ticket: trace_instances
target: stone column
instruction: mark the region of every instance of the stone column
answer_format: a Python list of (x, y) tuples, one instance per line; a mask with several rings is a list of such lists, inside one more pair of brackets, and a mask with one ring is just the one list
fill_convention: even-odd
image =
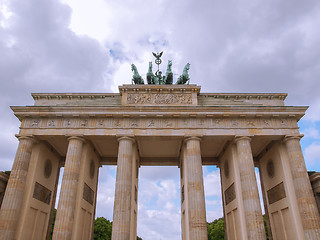
[(190, 137), (184, 140), (186, 144), (185, 153), (184, 165), (187, 182), (187, 190), (186, 194), (188, 199), (188, 205), (186, 211), (188, 211), (189, 217), (189, 235), (190, 239), (195, 240), (207, 240), (207, 230), (206, 215), (205, 200), (203, 180), (202, 163), (200, 147), (200, 138), (196, 137)]
[(320, 219), (319, 214), (313, 194), (311, 186), (307, 172), (306, 167), (301, 148), (299, 140), (302, 137), (298, 136), (286, 136), (284, 140), (287, 149), (291, 171), (297, 200), (306, 240), (307, 239), (320, 239)]
[(132, 167), (133, 151), (133, 147), (134, 139), (127, 137), (122, 137), (118, 139), (119, 143), (118, 157), (117, 162), (117, 170), (115, 192), (113, 219), (112, 236), (112, 240), (130, 240), (130, 226), (131, 208), (132, 174), (133, 170)]
[(82, 137), (73, 136), (68, 138), (69, 142), (66, 158), (61, 188), (60, 192), (59, 201), (53, 236), (53, 239), (58, 240), (67, 239), (71, 239), (72, 235), (74, 216), (76, 201), (79, 178), (81, 161), (82, 151), (84, 140)]
[(266, 237), (260, 202), (258, 190), (257, 183), (255, 175), (254, 165), (250, 142), (252, 138), (245, 136), (241, 136), (235, 138), (239, 163), (240, 179), (242, 194), (246, 223), (248, 238), (253, 240), (262, 239), (266, 239)]
[(32, 149), (34, 142), (33, 137), (26, 136), (18, 137), (19, 143), (15, 158), (6, 190), (1, 209), (0, 214), (0, 239), (8, 239), (6, 240), (14, 239), (15, 232), (16, 230), (22, 203), (25, 190), (25, 186), (28, 172)]

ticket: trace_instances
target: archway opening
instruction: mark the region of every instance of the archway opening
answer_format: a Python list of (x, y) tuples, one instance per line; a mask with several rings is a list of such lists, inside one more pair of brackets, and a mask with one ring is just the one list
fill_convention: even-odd
[(176, 166), (141, 166), (139, 173), (138, 207), (137, 233), (143, 240), (162, 239), (181, 240), (181, 212), (180, 175), (180, 169)]

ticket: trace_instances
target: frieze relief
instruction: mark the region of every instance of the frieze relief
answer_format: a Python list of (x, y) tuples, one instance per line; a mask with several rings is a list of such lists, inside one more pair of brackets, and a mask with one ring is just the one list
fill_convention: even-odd
[(192, 103), (192, 94), (185, 93), (183, 94), (178, 94), (174, 93), (168, 94), (162, 94), (142, 93), (128, 93), (127, 96), (127, 104), (157, 104), (155, 105), (164, 104), (168, 104), (177, 105), (184, 104), (191, 105)]
[(182, 129), (187, 128), (195, 129), (193, 128), (222, 129), (254, 129), (258, 128), (271, 129), (277, 128), (281, 129), (292, 128), (297, 128), (297, 122), (293, 119), (263, 119), (259, 118), (255, 119), (239, 118), (199, 118), (195, 117), (185, 118), (173, 118), (157, 117), (149, 118), (145, 117), (141, 118), (132, 118), (128, 117), (122, 118), (113, 118), (109, 117), (107, 118), (90, 118), (86, 119), (82, 118), (63, 118), (43, 119), (39, 118), (35, 119), (29, 119), (24, 122), (22, 128), (68, 128), (115, 128), (113, 129), (122, 128), (141, 128), (145, 129), (152, 128)]

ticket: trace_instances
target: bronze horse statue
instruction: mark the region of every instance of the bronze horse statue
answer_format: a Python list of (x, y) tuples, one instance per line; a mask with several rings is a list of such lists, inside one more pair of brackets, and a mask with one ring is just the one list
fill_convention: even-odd
[(171, 68), (172, 66), (172, 61), (170, 60), (169, 59), (166, 73), (166, 76), (164, 77), (165, 81), (165, 84), (167, 84), (171, 85), (173, 82), (173, 73)]
[(138, 72), (137, 67), (133, 64), (131, 64), (131, 69), (133, 72), (134, 73), (132, 78), (132, 82), (134, 82), (134, 84), (144, 84), (144, 81)]
[(190, 68), (190, 64), (188, 63), (187, 63), (184, 68), (182, 75), (180, 75), (176, 83), (177, 84), (184, 84), (188, 82), (189, 85), (190, 78), (188, 72)]
[(153, 74), (152, 67), (152, 62), (149, 62), (149, 66), (147, 74), (147, 80), (148, 84), (159, 84), (155, 82), (158, 80), (157, 79), (155, 75)]

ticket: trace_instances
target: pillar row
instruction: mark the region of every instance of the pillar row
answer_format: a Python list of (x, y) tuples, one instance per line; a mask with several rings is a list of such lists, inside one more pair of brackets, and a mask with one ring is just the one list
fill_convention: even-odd
[(33, 137), (26, 136), (22, 136), (17, 139), (19, 139), (19, 143), (15, 158), (6, 190), (1, 209), (0, 216), (0, 239), (8, 239), (6, 240), (14, 239), (15, 231), (17, 227), (22, 202), (25, 190), (25, 186), (28, 172), (32, 149), (34, 142)]
[(113, 217), (112, 236), (112, 240), (128, 240), (132, 238), (130, 235), (130, 229), (131, 207), (132, 187), (133, 157), (133, 149), (134, 139), (129, 137), (122, 137), (118, 139), (119, 143), (118, 157), (117, 162), (117, 170), (115, 192), (114, 206)]
[(262, 239), (266, 239), (265, 231), (261, 208), (256, 178), (255, 175), (254, 165), (250, 142), (252, 138), (245, 136), (235, 137), (235, 142), (237, 147), (237, 151), (239, 162), (240, 180), (242, 193), (243, 203), (245, 215), (248, 238), (253, 240)]
[(64, 170), (60, 194), (58, 207), (53, 236), (53, 239), (59, 240), (66, 239), (71, 239), (72, 235), (73, 226), (75, 209), (76, 201), (80, 170), (82, 152), (84, 140), (82, 137), (73, 136), (68, 138), (69, 141)]
[(320, 239), (320, 219), (319, 214), (311, 186), (306, 167), (301, 148), (299, 140), (300, 140), (300, 136), (287, 136), (284, 140), (287, 149), (289, 160), (290, 167), (299, 210), (306, 239)]
[(190, 240), (203, 240), (207, 239), (207, 230), (206, 215), (205, 200), (203, 178), (202, 165), (200, 145), (200, 138), (196, 137), (190, 137), (185, 140), (186, 145), (184, 157), (183, 161), (184, 161), (183, 165), (185, 169), (185, 171), (187, 182), (186, 195), (188, 203), (186, 211), (188, 211), (189, 221), (189, 233), (188, 235)]

